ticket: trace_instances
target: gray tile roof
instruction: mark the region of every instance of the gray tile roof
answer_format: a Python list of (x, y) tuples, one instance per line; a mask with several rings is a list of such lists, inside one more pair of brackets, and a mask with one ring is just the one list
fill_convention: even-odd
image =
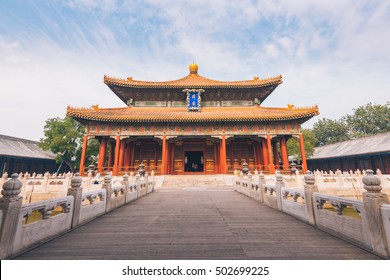
[(355, 155), (370, 154), (384, 152), (390, 152), (390, 133), (384, 133), (375, 135), (347, 141), (316, 147), (313, 156), (309, 159), (314, 159), (331, 158), (349, 156)]
[(0, 156), (4, 156), (25, 157), (29, 158), (48, 159), (55, 159), (55, 154), (50, 151), (45, 151), (38, 147), (39, 142), (8, 136), (4, 135), (0, 135)]

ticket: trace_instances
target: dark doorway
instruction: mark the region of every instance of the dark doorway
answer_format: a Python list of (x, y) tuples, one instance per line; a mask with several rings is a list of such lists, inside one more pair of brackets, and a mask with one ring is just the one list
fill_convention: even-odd
[(186, 151), (185, 154), (185, 172), (204, 172), (204, 162), (203, 151)]

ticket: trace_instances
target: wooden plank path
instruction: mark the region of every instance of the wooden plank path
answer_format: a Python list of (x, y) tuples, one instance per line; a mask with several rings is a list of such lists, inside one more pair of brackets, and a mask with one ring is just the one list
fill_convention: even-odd
[(240, 194), (227, 187), (178, 187), (157, 190), (153, 193), (103, 216), (56, 239), (16, 257), (15, 259), (128, 259), (280, 259), (288, 260), (299, 259), (338, 259), (378, 259), (380, 258), (351, 244), (325, 233), (286, 214), (270, 208)]

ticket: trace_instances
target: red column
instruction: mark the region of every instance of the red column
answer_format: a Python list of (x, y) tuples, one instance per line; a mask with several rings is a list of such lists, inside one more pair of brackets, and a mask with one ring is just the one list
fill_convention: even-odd
[(261, 170), (261, 166), (263, 163), (261, 155), (261, 143), (259, 142), (254, 142), (256, 155), (256, 164), (258, 169)]
[(214, 172), (217, 173), (219, 172), (218, 160), (217, 153), (217, 144), (215, 143), (213, 143), (213, 147), (214, 161)]
[(118, 173), (119, 154), (120, 142), (120, 137), (118, 134), (116, 138), (115, 151), (115, 156), (114, 160), (113, 175), (115, 175), (115, 177)]
[(304, 141), (302, 133), (300, 133), (299, 136), (300, 149), (302, 161), (302, 168), (304, 173), (308, 172), (307, 171), (307, 165), (305, 152)]
[(118, 166), (118, 173), (122, 171), (124, 160), (125, 150), (126, 144), (125, 140), (122, 140), (120, 143), (119, 159)]
[(172, 147), (173, 143), (169, 143), (168, 141), (167, 146), (167, 174), (171, 174), (172, 172)]
[(273, 147), (273, 154), (274, 164), (276, 169), (280, 169), (279, 162), (279, 156), (278, 151), (277, 138), (274, 142), (272, 149)]
[(98, 172), (103, 172), (104, 163), (105, 159), (105, 155), (107, 143), (107, 138), (102, 138), (99, 149), (98, 167)]
[(87, 146), (88, 138), (87, 140), (87, 135), (84, 135), (83, 142), (82, 152), (80, 161), (80, 165), (79, 172), (81, 176), (84, 174), (84, 169), (86, 156)]
[(220, 145), (219, 143), (215, 143), (215, 153), (216, 157), (215, 155), (216, 161), (216, 171), (217, 173), (221, 173), (221, 169), (220, 164), (221, 158)]
[(268, 166), (269, 163), (268, 152), (267, 140), (263, 138), (262, 141), (262, 148), (263, 164), (264, 166)]
[(287, 149), (286, 138), (284, 137), (282, 137), (280, 143), (280, 147), (281, 151), (282, 159), (283, 170), (288, 170), (289, 166), (288, 155)]
[(135, 147), (135, 143), (133, 142), (131, 143), (130, 154), (130, 163), (131, 169), (129, 170), (133, 170), (135, 171), (134, 163)]
[(220, 151), (221, 149), (221, 173), (223, 174), (227, 174), (226, 154), (226, 137), (223, 133), (222, 137)]
[(124, 159), (124, 163), (123, 163), (125, 167), (125, 171), (129, 170), (127, 168), (129, 165), (129, 159), (130, 147), (129, 149), (130, 143), (126, 143), (125, 146)]
[(165, 171), (166, 169), (166, 174), (170, 174), (169, 171), (169, 167), (170, 159), (169, 161), (170, 156), (169, 158), (170, 152), (170, 144), (167, 140), (166, 149), (166, 167)]
[(166, 136), (164, 133), (163, 137), (162, 146), (162, 158), (161, 171), (161, 175), (165, 175), (166, 174), (167, 158), (167, 145)]
[(111, 171), (114, 165), (114, 157), (115, 149), (114, 142), (110, 141), (110, 148), (108, 158), (108, 168), (109, 166), (108, 170)]
[(275, 168), (274, 164), (272, 160), (272, 149), (271, 138), (269, 134), (267, 136), (267, 144), (268, 152), (269, 166), (269, 170), (271, 174), (274, 174), (275, 172)]

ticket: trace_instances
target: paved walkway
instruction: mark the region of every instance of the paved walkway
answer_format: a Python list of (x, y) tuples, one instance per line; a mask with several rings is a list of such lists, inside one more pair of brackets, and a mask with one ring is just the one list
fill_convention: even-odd
[(69, 233), (17, 257), (17, 259), (286, 259), (378, 259), (378, 257), (348, 243), (312, 227), (288, 215), (258, 203), (226, 187), (194, 187), (188, 188), (184, 187), (157, 190), (149, 195), (103, 216)]

